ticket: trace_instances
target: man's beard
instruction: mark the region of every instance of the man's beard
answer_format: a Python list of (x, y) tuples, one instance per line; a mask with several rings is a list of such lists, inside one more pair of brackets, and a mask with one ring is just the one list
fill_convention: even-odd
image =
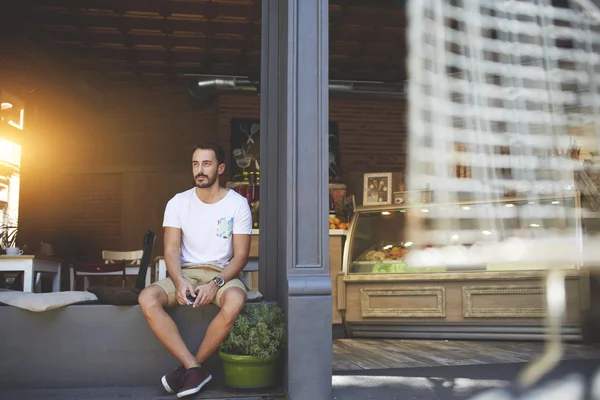
[[(206, 175), (202, 174), (198, 174), (195, 178), (195, 183), (198, 188), (207, 188), (211, 187), (216, 183), (218, 175), (216, 174), (211, 178)], [(205, 180), (201, 181), (198, 180), (199, 177), (205, 177)]]

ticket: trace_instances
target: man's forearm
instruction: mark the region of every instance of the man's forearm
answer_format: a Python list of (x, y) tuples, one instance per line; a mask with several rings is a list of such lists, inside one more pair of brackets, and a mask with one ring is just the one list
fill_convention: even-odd
[(222, 278), (226, 282), (238, 277), (240, 273), (246, 265), (248, 257), (240, 256), (234, 256), (228, 264), (224, 267), (222, 272), (218, 276)]
[(172, 281), (177, 285), (183, 281), (182, 271), (181, 267), (181, 263), (179, 255), (173, 252), (165, 252), (165, 261), (168, 274)]

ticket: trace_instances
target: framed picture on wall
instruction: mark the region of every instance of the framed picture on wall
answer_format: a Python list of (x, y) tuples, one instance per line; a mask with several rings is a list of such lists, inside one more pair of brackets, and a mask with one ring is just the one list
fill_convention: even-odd
[(392, 204), (392, 173), (370, 173), (364, 174), (363, 193), (363, 205), (367, 206), (370, 205), (381, 205)]

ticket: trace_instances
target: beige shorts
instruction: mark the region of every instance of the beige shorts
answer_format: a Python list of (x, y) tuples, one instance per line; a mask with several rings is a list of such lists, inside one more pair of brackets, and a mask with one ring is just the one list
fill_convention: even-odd
[[(222, 271), (220, 268), (208, 265), (200, 265), (198, 266), (190, 266), (182, 268), (182, 274), (184, 279), (195, 288), (197, 285), (208, 283)], [(168, 297), (168, 306), (173, 306), (178, 304), (176, 297), (176, 288), (174, 282), (168, 277), (153, 283), (153, 285), (156, 285), (162, 288), (166, 293)], [(220, 307), (220, 299), (223, 294), (228, 288), (237, 287), (247, 293), (247, 289), (245, 285), (240, 279), (235, 278), (225, 283), (225, 285), (218, 290), (215, 297), (212, 302), (216, 305)]]

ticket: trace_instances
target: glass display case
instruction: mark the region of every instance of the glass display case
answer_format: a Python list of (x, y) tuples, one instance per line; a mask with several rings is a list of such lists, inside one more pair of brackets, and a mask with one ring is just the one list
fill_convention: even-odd
[[(484, 202), (463, 202), (452, 204), (421, 203), (404, 205), (370, 206), (357, 207), (345, 243), (343, 267), (346, 274), (401, 274), (523, 270), (547, 269), (544, 263), (529, 262), (525, 264), (501, 262), (490, 262), (464, 265), (449, 262), (445, 265), (428, 266), (414, 266), (407, 262), (407, 255), (412, 251), (432, 247), (460, 244), (467, 246), (487, 241), (500, 242), (509, 238), (556, 238), (576, 241), (581, 239), (581, 218), (578, 192), (563, 195), (538, 198), (534, 201), (523, 198), (506, 198)], [(440, 216), (458, 216), (452, 220), (455, 229), (440, 229), (436, 224), (441, 220)], [(417, 221), (420, 229), (411, 231), (409, 221)], [(574, 263), (564, 263), (563, 268), (579, 268)], [(489, 215), (494, 217), (487, 220), (481, 215)]]

